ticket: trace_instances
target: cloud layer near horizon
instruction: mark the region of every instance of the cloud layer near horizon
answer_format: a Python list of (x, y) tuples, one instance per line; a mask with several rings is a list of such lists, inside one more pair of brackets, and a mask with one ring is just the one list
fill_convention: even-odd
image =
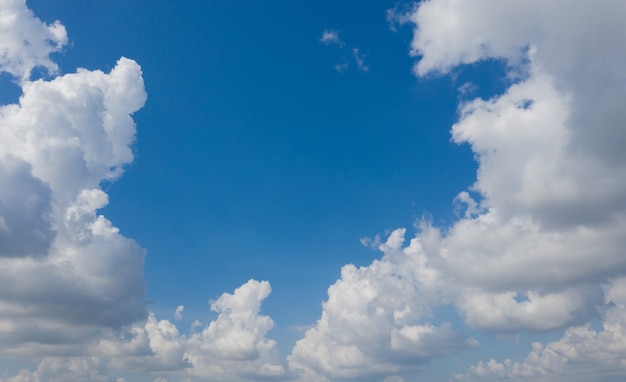
[[(58, 22), (48, 25), (36, 18), (22, 0), (0, 0), (1, 50), (0, 69), (14, 76), (24, 92), (18, 103), (0, 107), (0, 339), (2, 354), (40, 363), (36, 370), (23, 370), (15, 377), (0, 377), (1, 382), (52, 381), (119, 381), (114, 371), (153, 373), (157, 381), (172, 380), (377, 380), (398, 381), (434, 357), (455, 353), (480, 344), (465, 333), (468, 328), (496, 334), (567, 329), (562, 339), (544, 344), (536, 343), (525, 360), (486, 360), (453, 377), (460, 380), (586, 380), (592, 375), (609, 380), (625, 378), (624, 349), (626, 245), (626, 109), (621, 105), (626, 96), (626, 51), (618, 48), (626, 38), (626, 6), (618, 2), (581, 3), (574, 9), (565, 2), (519, 1), (515, 2), (438, 0), (424, 1), (396, 19), (415, 28), (410, 53), (417, 57), (416, 76), (446, 75), (460, 66), (493, 59), (506, 63), (511, 79), (507, 91), (489, 100), (477, 99), (464, 102), (451, 132), (454, 143), (470, 145), (479, 164), (476, 183), (458, 195), (456, 202), (467, 205), (465, 216), (446, 229), (421, 221), (416, 235), (405, 245), (406, 230), (398, 228), (378, 247), (384, 255), (367, 267), (343, 266), (340, 279), (329, 287), (319, 320), (299, 340), (287, 360), (278, 359), (276, 342), (266, 337), (274, 321), (260, 313), (261, 303), (272, 292), (268, 282), (251, 280), (211, 303), (218, 317), (205, 325), (197, 321), (186, 335), (168, 320), (160, 320), (144, 308), (143, 248), (123, 235), (97, 210), (109, 203), (100, 183), (117, 179), (133, 159), (134, 123), (131, 117), (146, 101), (141, 69), (135, 61), (122, 57), (109, 73), (84, 70), (56, 77), (57, 65), (48, 57), (68, 43), (65, 28)], [(443, 322), (432, 313), (438, 306), (452, 306), (459, 312), (467, 328)], [(48, 72), (52, 79), (30, 80), (35, 67)], [(603, 327), (595, 331), (587, 322), (599, 318)]]

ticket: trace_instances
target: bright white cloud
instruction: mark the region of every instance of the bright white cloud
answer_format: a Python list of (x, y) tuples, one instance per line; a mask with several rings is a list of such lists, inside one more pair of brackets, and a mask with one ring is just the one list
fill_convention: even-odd
[[(470, 189), (480, 195), (480, 200), (473, 201), (466, 192), (459, 194), (458, 200), (467, 205), (467, 214), (438, 239), (428, 256), (431, 263), (449, 283), (443, 292), (453, 301), (469, 326), (489, 331), (549, 330), (582, 323), (599, 314), (603, 305), (601, 285), (626, 271), (623, 249), (626, 243), (626, 162), (622, 148), (626, 142), (626, 111), (621, 104), (626, 94), (625, 51), (616, 48), (626, 37), (626, 28), (621, 20), (626, 16), (626, 5), (616, 2), (582, 3), (573, 10), (566, 2), (520, 1), (503, 3), (489, 0), (467, 2), (454, 0), (433, 0), (420, 3), (410, 12), (396, 19), (416, 25), (411, 53), (419, 58), (414, 71), (421, 76), (433, 73), (444, 74), (461, 65), (489, 59), (502, 60), (508, 67), (511, 84), (504, 93), (489, 100), (476, 99), (460, 105), (459, 119), (451, 131), (455, 143), (469, 143), (479, 163), (476, 182)], [(508, 378), (515, 380), (588, 380), (592, 375), (606, 380), (621, 379), (626, 375), (626, 365), (611, 361), (622, 354), (608, 354), (625, 332), (615, 317), (620, 308), (611, 308), (601, 316), (604, 330), (596, 333), (588, 326), (570, 326), (562, 340), (545, 345), (537, 344), (527, 360), (520, 363), (491, 361), (474, 366), (466, 377), (484, 381), (489, 375), (497, 380)]]
[[(53, 74), (58, 68), (48, 56), (58, 50), (67, 42), (64, 26), (57, 22), (48, 26), (35, 17), (22, 1), (5, 0), (0, 2), (0, 70), (18, 77), (23, 93), (18, 103), (0, 106), (0, 332), (1, 354), (27, 357), (31, 359), (46, 355), (37, 370), (21, 377), (37, 380), (71, 380), (53, 373), (65, 363), (69, 369), (86, 371), (72, 380), (84, 380), (94, 368), (91, 362), (81, 364), (73, 358), (66, 359), (54, 357), (83, 354), (90, 344), (104, 334), (145, 318), (143, 270), (144, 251), (135, 242), (120, 235), (111, 222), (96, 212), (108, 203), (108, 197), (100, 187), (102, 180), (115, 180), (122, 172), (123, 166), (133, 160), (131, 146), (134, 142), (135, 128), (131, 115), (143, 106), (146, 98), (140, 67), (133, 60), (121, 58), (110, 73), (83, 70), (46, 80), (29, 81), (31, 70), (39, 65)], [(107, 372), (93, 374), (94, 380), (107, 380)]]
[(35, 371), (21, 370), (16, 376), (10, 377), (0, 378), (0, 382), (81, 382), (85, 381), (104, 382), (125, 382), (124, 378), (116, 378), (110, 375), (105, 364), (100, 359), (93, 357), (73, 357), (69, 358), (55, 357), (45, 357), (39, 364)]
[[(475, 201), (467, 191), (461, 191), (455, 202), (465, 204), (465, 216), (444, 232), (425, 222), (406, 250), (419, 248), (420, 264), (403, 257), (392, 262), (389, 253), (366, 268), (345, 267), (340, 280), (331, 287), (319, 321), (296, 346), (290, 359), (292, 367), (304, 369), (310, 379), (362, 378), (397, 372), (392, 349), (384, 347), (398, 342), (395, 334), (428, 332), (424, 323), (410, 324), (411, 330), (402, 330), (381, 300), (399, 302), (405, 297), (422, 310), (451, 301), (470, 327), (491, 332), (543, 331), (570, 327), (562, 340), (545, 345), (537, 344), (527, 360), (520, 363), (492, 361), (478, 364), (468, 372), (467, 378), (554, 380), (590, 379), (590, 376), (621, 380), (626, 374), (620, 342), (624, 335), (619, 304), (603, 295), (602, 285), (626, 271), (626, 235), (626, 162), (623, 148), (626, 143), (626, 110), (622, 104), (626, 96), (626, 51), (617, 48), (626, 38), (626, 5), (616, 2), (584, 3), (574, 9), (566, 2), (518, 1), (505, 3), (493, 0), (434, 0), (421, 2), (404, 14), (389, 18), (416, 26), (410, 52), (417, 58), (416, 75), (445, 74), (459, 66), (493, 58), (507, 64), (510, 85), (503, 93), (488, 100), (477, 99), (463, 103), (451, 132), (454, 143), (469, 143), (479, 163), (477, 179), (469, 190), (480, 197)], [(603, 331), (597, 332), (581, 324), (597, 316), (603, 320)], [(606, 296), (623, 295), (623, 285), (606, 289)], [(428, 285), (419, 283), (426, 269), (434, 282)], [(403, 289), (388, 283), (397, 278), (412, 287)], [(387, 242), (396, 242), (403, 232), (395, 231)], [(618, 305), (606, 311), (609, 300)]]
[[(228, 381), (245, 379), (282, 378), (287, 373), (277, 358), (276, 342), (265, 337), (274, 324), (270, 318), (259, 314), (261, 301), (271, 292), (270, 283), (251, 280), (230, 294), (226, 293), (210, 305), (219, 317), (205, 326), (194, 322), (189, 335), (181, 334), (176, 326), (167, 320), (159, 320), (145, 309), (143, 271), (144, 250), (133, 241), (121, 235), (118, 229), (97, 211), (108, 204), (108, 196), (100, 187), (101, 182), (115, 180), (122, 174), (125, 165), (132, 162), (135, 126), (131, 115), (144, 105), (146, 98), (140, 66), (131, 59), (121, 58), (110, 72), (80, 70), (51, 79), (29, 80), (30, 69), (41, 65), (52, 72), (58, 68), (47, 56), (66, 42), (65, 30), (59, 22), (47, 27), (34, 17), (22, 1), (0, 1), (0, 49), (4, 50), (0, 69), (19, 77), (23, 93), (18, 103), (0, 107), (0, 326), (1, 354), (40, 362), (35, 370), (21, 370), (17, 376), (0, 378), (2, 382), (34, 381), (124, 381), (112, 375), (112, 369), (164, 372), (176, 379)], [(175, 310), (175, 318), (182, 319), (183, 305)]]
[(441, 287), (439, 273), (430, 267), (421, 243), (416, 239), (403, 249), (404, 229), (392, 233), (380, 247), (384, 254), (382, 260), (375, 260), (370, 266), (357, 268), (352, 265), (344, 266), (339, 280), (328, 289), (328, 299), (323, 305), (322, 315), (314, 327), (306, 331), (304, 338), (297, 342), (289, 359), (290, 367), (303, 375), (305, 380), (335, 380), (339, 378), (355, 378), (361, 380), (413, 370), (432, 357), (458, 351), (464, 347), (476, 345), (475, 341), (458, 333), (447, 323), (436, 326), (429, 322), (431, 315), (430, 305), (442, 299), (438, 292)]
[[(466, 206), (464, 217), (443, 231), (424, 221), (415, 237), (404, 247), (405, 230), (396, 230), (379, 247), (385, 256), (366, 267), (344, 266), (340, 279), (330, 287), (320, 318), (295, 345), (286, 365), (278, 359), (275, 342), (267, 337), (273, 319), (260, 314), (261, 303), (272, 292), (269, 283), (251, 280), (230, 294), (226, 293), (210, 304), (219, 317), (206, 325), (195, 322), (188, 334), (144, 310), (143, 250), (97, 211), (109, 202), (99, 183), (118, 178), (133, 159), (134, 124), (131, 115), (142, 107), (146, 98), (139, 64), (122, 57), (109, 73), (84, 70), (47, 80), (29, 81), (32, 69), (40, 66), (53, 74), (58, 68), (48, 56), (68, 43), (64, 27), (58, 22), (48, 26), (35, 18), (22, 1), (0, 0), (0, 70), (19, 78), (23, 93), (19, 103), (0, 107), (0, 332), (1, 354), (40, 359), (38, 368), (0, 381), (115, 380), (110, 369), (152, 372), (158, 380), (275, 380), (297, 378), (306, 381), (346, 379), (398, 381), (430, 359), (478, 344), (433, 316), (433, 306), (453, 304), (471, 328), (494, 332), (540, 331), (567, 328), (561, 340), (535, 345), (525, 361), (480, 362), (459, 379), (584, 380), (592, 376), (620, 380), (626, 375), (624, 340), (626, 248), (626, 109), (622, 104), (626, 96), (626, 51), (619, 48), (626, 39), (626, 3), (605, 1), (571, 6), (567, 2), (475, 0), (429, 0), (396, 19), (416, 25), (411, 54), (419, 58), (414, 71), (419, 75), (444, 74), (461, 65), (489, 59), (503, 60), (509, 69), (511, 83), (504, 93), (489, 100), (478, 99), (463, 103), (451, 132), (454, 143), (471, 145), (479, 164), (476, 182), (455, 199)], [(336, 32), (326, 30), (320, 41), (344, 46)], [(359, 51), (351, 48), (349, 53), (360, 69), (367, 68)], [(601, 331), (583, 323), (593, 317), (601, 318)], [(182, 305), (174, 311), (177, 319), (182, 313)]]
[(211, 304), (211, 308), (219, 314), (216, 320), (202, 326), (194, 325), (189, 335), (181, 334), (176, 326), (167, 320), (157, 320), (152, 313), (145, 324), (131, 328), (127, 333), (112, 339), (101, 341), (95, 352), (111, 359), (110, 366), (119, 369), (153, 372), (165, 371), (176, 380), (205, 380), (209, 377), (214, 381), (251, 380), (268, 378), (277, 379), (284, 379), (287, 374), (284, 366), (279, 362), (275, 341), (267, 338), (267, 332), (274, 326), (271, 318), (259, 314), (261, 302), (272, 292), (269, 283), (250, 280), (235, 290), (233, 294), (225, 293)]
[[(109, 74), (83, 70), (50, 80), (23, 81), (21, 103), (1, 106), (0, 113), (0, 176), (3, 180), (0, 190), (0, 213), (2, 217), (0, 256), (0, 314), (2, 318), (0, 333), (4, 353), (45, 354), (78, 351), (76, 347), (100, 334), (101, 330), (118, 328), (145, 317), (143, 271), (143, 250), (135, 242), (120, 235), (115, 227), (96, 211), (108, 204), (108, 197), (100, 188), (100, 181), (116, 179), (121, 173), (123, 166), (133, 160), (131, 146), (134, 140), (135, 127), (130, 115), (142, 106), (146, 99), (140, 68), (134, 61), (122, 57)], [(23, 10), (21, 18), (33, 16)]]
[(260, 303), (272, 292), (269, 283), (250, 280), (235, 290), (233, 294), (225, 293), (212, 304), (212, 309), (218, 313), (217, 319), (205, 325), (193, 323), (190, 334), (182, 334), (174, 324), (167, 320), (158, 320), (151, 312), (146, 320), (116, 331), (103, 332), (100, 339), (82, 347), (81, 354), (43, 357), (35, 371), (23, 370), (16, 376), (4, 379), (0, 378), (0, 382), (73, 381), (93, 380), (106, 382), (121, 381), (112, 370), (122, 370), (157, 374), (156, 380), (191, 381), (222, 381), (245, 380), (280, 380), (293, 379), (279, 360), (275, 341), (267, 338), (267, 333), (273, 326), (273, 321), (267, 316), (259, 315)]
[(0, 28), (3, 37), (0, 41), (0, 66), (3, 71), (11, 74), (21, 80), (28, 80), (34, 67), (44, 68), (50, 73), (55, 73), (58, 69), (57, 65), (49, 58), (50, 53), (58, 51), (68, 42), (65, 27), (57, 21), (49, 25), (44, 23), (33, 15), (31, 11), (26, 7), (25, 0), (1, 0), (0, 5)]

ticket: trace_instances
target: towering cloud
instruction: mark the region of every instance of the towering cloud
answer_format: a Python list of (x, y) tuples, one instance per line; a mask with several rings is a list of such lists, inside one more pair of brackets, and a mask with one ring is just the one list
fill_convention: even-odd
[(47, 57), (51, 52), (59, 50), (67, 40), (63, 26), (57, 22), (49, 26), (36, 19), (22, 1), (2, 1), (1, 6), (3, 29), (1, 70), (14, 76), (24, 92), (18, 103), (0, 107), (0, 318), (0, 340), (3, 354), (81, 354), (83, 345), (107, 330), (119, 328), (144, 317), (143, 250), (135, 243), (119, 234), (117, 229), (97, 211), (109, 202), (99, 185), (103, 180), (115, 180), (133, 158), (131, 147), (135, 134), (135, 127), (130, 115), (143, 106), (146, 98), (139, 66), (132, 60), (121, 58), (110, 73), (83, 70), (48, 80), (28, 80), (33, 67), (43, 67), (53, 74), (57, 66)]
[[(218, 319), (206, 325), (196, 322), (190, 335), (181, 335), (175, 325), (166, 320), (159, 320), (145, 309), (143, 270), (144, 250), (132, 240), (122, 236), (117, 228), (97, 211), (108, 204), (108, 197), (101, 187), (102, 181), (113, 181), (122, 175), (125, 165), (133, 161), (132, 147), (136, 131), (131, 115), (142, 107), (146, 100), (141, 69), (132, 59), (120, 58), (110, 73), (80, 69), (74, 74), (57, 75), (58, 68), (48, 55), (61, 49), (67, 41), (64, 27), (58, 22), (48, 25), (36, 18), (22, 0), (1, 0), (0, 5), (0, 70), (13, 76), (23, 91), (18, 103), (0, 106), (0, 345), (0, 354), (40, 362), (34, 371), (23, 370), (17, 376), (0, 381), (122, 381), (112, 375), (111, 369), (169, 373), (177, 379), (196, 380), (233, 380), (282, 377), (286, 370), (277, 362), (276, 343), (264, 336), (274, 323), (269, 317), (259, 315), (261, 301), (271, 292), (269, 283), (252, 280), (212, 303), (212, 309), (219, 314)], [(50, 79), (30, 80), (33, 68), (42, 68)], [(180, 317), (182, 306), (176, 312)]]

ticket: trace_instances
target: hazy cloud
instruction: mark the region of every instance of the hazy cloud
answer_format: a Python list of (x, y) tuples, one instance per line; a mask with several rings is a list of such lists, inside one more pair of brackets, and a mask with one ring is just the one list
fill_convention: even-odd
[(345, 45), (341, 39), (339, 37), (339, 33), (336, 31), (327, 29), (322, 33), (322, 37), (320, 38), (320, 42), (322, 42), (327, 45), (334, 44), (338, 45), (342, 47)]
[(344, 41), (340, 39), (338, 32), (333, 30), (325, 29), (319, 41), (327, 45), (336, 45), (345, 53), (343, 59), (339, 62), (333, 65), (334, 69), (339, 72), (342, 73), (349, 69), (352, 63), (354, 64), (357, 70), (364, 72), (368, 72), (369, 68), (365, 63), (365, 55), (359, 52), (359, 48), (355, 47), (349, 47)]

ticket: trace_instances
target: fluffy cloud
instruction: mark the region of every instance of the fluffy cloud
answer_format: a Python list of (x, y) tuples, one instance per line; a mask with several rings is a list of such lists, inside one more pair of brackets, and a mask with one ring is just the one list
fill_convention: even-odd
[[(619, 304), (607, 297), (623, 292), (623, 285), (602, 289), (626, 271), (626, 162), (623, 148), (626, 143), (626, 110), (622, 104), (626, 96), (626, 51), (617, 48), (626, 37), (626, 5), (617, 2), (585, 3), (573, 9), (565, 2), (479, 0), (470, 2), (455, 0), (433, 0), (422, 2), (395, 20), (415, 25), (411, 54), (419, 59), (414, 69), (417, 76), (444, 75), (460, 66), (486, 60), (498, 60), (508, 67), (508, 89), (493, 98), (469, 100), (459, 106), (459, 118), (451, 130), (453, 142), (470, 145), (479, 164), (476, 182), (456, 198), (457, 205), (466, 205), (465, 215), (445, 231), (423, 222), (417, 235), (403, 251), (419, 254), (420, 261), (390, 256), (386, 247), (385, 256), (368, 267), (345, 266), (340, 280), (331, 287), (319, 321), (296, 346), (290, 360), (293, 366), (307, 371), (310, 378), (350, 378), (402, 372), (393, 359), (393, 345), (404, 329), (389, 310), (399, 312), (405, 304), (413, 311), (428, 311), (430, 306), (452, 302), (468, 326), (490, 332), (544, 331), (570, 327), (562, 340), (545, 345), (537, 344), (528, 359), (521, 363), (491, 361), (474, 366), (468, 376), (542, 380), (566, 379), (568, 375), (624, 378), (626, 366), (619, 362), (623, 334)], [(604, 329), (598, 333), (583, 324), (596, 316), (603, 320)], [(409, 326), (417, 333), (426, 332), (423, 317), (417, 316)], [(396, 243), (403, 232), (396, 230), (387, 243)], [(425, 271), (432, 283), (423, 283)], [(446, 344), (445, 338), (438, 338), (437, 343)], [(589, 352), (594, 356), (574, 355)]]
[(626, 336), (626, 279), (620, 278), (604, 286), (606, 302), (612, 305), (602, 315), (603, 324), (601, 330), (595, 330), (589, 324), (568, 328), (560, 340), (545, 344), (533, 343), (531, 352), (523, 362), (513, 362), (510, 358), (500, 363), (493, 359), (486, 362), (481, 362), (471, 367), (465, 375), (455, 375), (455, 379), (467, 381), (509, 380), (560, 381), (587, 381), (592, 374), (594, 380), (611, 381), (622, 381), (625, 374), (626, 345), (624, 340)]
[[(145, 317), (143, 270), (144, 251), (135, 242), (120, 235), (116, 227), (96, 211), (108, 204), (108, 197), (99, 186), (103, 180), (115, 180), (122, 172), (123, 166), (133, 160), (131, 147), (135, 134), (135, 126), (130, 115), (142, 107), (146, 99), (140, 67), (133, 61), (125, 58), (120, 59), (110, 73), (83, 70), (46, 80), (29, 80), (33, 68), (42, 67), (53, 73), (57, 68), (48, 55), (60, 49), (67, 41), (64, 27), (58, 21), (48, 26), (35, 17), (22, 1), (0, 1), (1, 44), (0, 70), (14, 76), (23, 90), (18, 104), (0, 106), (0, 331), (1, 353), (28, 357), (82, 354), (85, 346), (104, 332), (121, 328)], [(45, 368), (35, 373), (48, 375)], [(49, 380), (53, 377), (37, 377)]]
[[(603, 297), (598, 282), (621, 273), (626, 269), (623, 253), (626, 227), (626, 170), (622, 151), (610, 149), (618, 142), (626, 143), (626, 132), (623, 127), (624, 110), (616, 101), (625, 95), (624, 72), (613, 60), (623, 60), (624, 52), (614, 52), (611, 46), (624, 38), (626, 32), (616, 14), (626, 14), (626, 7), (616, 3), (586, 4), (565, 13), (562, 6), (536, 1), (506, 3), (487, 1), (463, 2), (451, 0), (433, 0), (421, 4), (401, 19), (416, 24), (411, 54), (420, 57), (414, 71), (419, 75), (448, 72), (457, 66), (488, 59), (504, 60), (512, 76), (512, 83), (505, 93), (488, 100), (477, 99), (461, 104), (459, 119), (452, 129), (453, 142), (470, 144), (479, 163), (477, 179), (471, 190), (481, 196), (478, 203), (462, 192), (459, 197), (472, 212), (455, 224), (441, 239), (438, 247), (430, 256), (440, 270), (460, 285), (453, 293), (457, 305), (470, 326), (498, 330), (543, 330), (566, 326), (589, 317)], [(590, 36), (583, 37), (577, 21), (591, 15), (598, 24)]]
[(3, 37), (0, 41), (0, 66), (3, 71), (11, 74), (22, 80), (28, 80), (34, 67), (41, 67), (51, 73), (57, 72), (58, 67), (49, 57), (50, 53), (58, 51), (68, 42), (65, 27), (57, 21), (50, 25), (44, 23), (34, 17), (31, 11), (27, 8), (24, 0), (1, 0), (0, 5), (0, 27)]
[(251, 280), (238, 288), (231, 294), (225, 293), (210, 306), (219, 316), (206, 325), (195, 322), (189, 334), (182, 334), (176, 326), (167, 320), (158, 320), (151, 312), (145, 320), (116, 331), (102, 332), (100, 338), (82, 347), (82, 354), (49, 356), (44, 357), (34, 371), (22, 370), (15, 377), (0, 378), (0, 382), (77, 381), (89, 380), (107, 382), (122, 382), (122, 378), (115, 377), (116, 371), (132, 371), (160, 375), (156, 380), (193, 381), (221, 381), (244, 380), (283, 380), (294, 379), (279, 360), (275, 341), (267, 338), (266, 334), (273, 326), (273, 321), (267, 316), (259, 315), (261, 302), (271, 293), (270, 283)]
[[(478, 343), (435, 317), (433, 306), (453, 305), (470, 328), (501, 333), (566, 329), (562, 339), (545, 344), (535, 343), (529, 356), (521, 362), (491, 360), (474, 366), (458, 379), (576, 380), (594, 377), (621, 380), (626, 374), (624, 342), (626, 217), (626, 109), (621, 105), (626, 97), (626, 51), (618, 48), (626, 38), (626, 5), (616, 2), (582, 3), (573, 8), (564, 2), (522, 1), (504, 3), (493, 0), (433, 0), (423, 2), (398, 19), (416, 26), (410, 52), (417, 58), (416, 75), (445, 74), (460, 66), (484, 60), (501, 60), (509, 70), (508, 89), (490, 100), (476, 99), (463, 103), (451, 132), (454, 143), (471, 145), (479, 165), (476, 182), (456, 198), (456, 204), (467, 206), (462, 218), (445, 230), (422, 221), (417, 235), (404, 246), (405, 229), (395, 230), (379, 248), (384, 256), (366, 267), (344, 266), (339, 280), (330, 287), (319, 319), (295, 345), (286, 365), (278, 359), (275, 342), (266, 337), (274, 322), (259, 311), (271, 290), (269, 283), (252, 280), (212, 302), (217, 318), (207, 324), (195, 323), (188, 333), (144, 310), (143, 250), (97, 211), (109, 202), (100, 182), (116, 180), (133, 158), (134, 125), (131, 115), (142, 107), (146, 98), (139, 64), (122, 57), (110, 73), (83, 70), (46, 80), (31, 81), (32, 70), (38, 66), (53, 74), (58, 69), (49, 56), (67, 44), (65, 30), (59, 22), (48, 25), (35, 18), (21, 0), (0, 0), (0, 69), (14, 76), (24, 91), (19, 103), (0, 107), (0, 353), (39, 361), (38, 368), (0, 381), (117, 380), (111, 370), (152, 372), (158, 380), (275, 380), (294, 378), (309, 381), (348, 379), (398, 381), (434, 357), (456, 352)], [(326, 30), (321, 42), (340, 43), (338, 36)], [(350, 58), (363, 68), (362, 55), (353, 48)], [(601, 330), (586, 323), (593, 317), (601, 319)]]
[[(264, 336), (274, 326), (270, 317), (259, 315), (261, 301), (271, 292), (270, 283), (251, 280), (230, 294), (226, 293), (210, 305), (219, 317), (205, 326), (195, 322), (189, 335), (181, 334), (176, 326), (167, 320), (159, 320), (145, 309), (143, 271), (144, 250), (132, 240), (122, 236), (117, 228), (97, 211), (108, 204), (108, 196), (100, 187), (102, 181), (113, 181), (123, 173), (124, 166), (133, 160), (132, 146), (136, 131), (131, 115), (142, 107), (146, 99), (141, 69), (133, 60), (121, 58), (110, 73), (84, 70), (47, 79), (30, 80), (30, 72), (38, 65), (53, 73), (58, 69), (48, 56), (67, 42), (64, 26), (57, 22), (48, 26), (35, 17), (22, 1), (0, 1), (1, 44), (0, 69), (14, 76), (23, 91), (18, 104), (3, 105), (0, 109), (0, 330), (1, 354), (39, 362), (35, 371), (23, 370), (13, 377), (0, 378), (3, 382), (50, 381), (124, 381), (113, 376), (111, 370), (164, 372), (178, 380), (248, 380), (284, 377), (287, 373), (277, 359), (276, 343)], [(182, 318), (183, 307), (179, 306), (174, 314), (177, 319)]]
[(140, 68), (134, 61), (122, 58), (108, 75), (99, 71), (83, 71), (58, 77), (50, 81), (22, 81), (23, 94), (18, 103), (0, 107), (0, 176), (3, 180), (0, 192), (1, 235), (0, 258), (0, 314), (2, 318), (0, 333), (4, 353), (72, 352), (80, 350), (75, 346), (99, 334), (101, 330), (119, 328), (144, 317), (143, 250), (135, 242), (120, 235), (115, 227), (96, 211), (108, 203), (108, 197), (100, 188), (100, 182), (117, 178), (121, 174), (123, 165), (133, 160), (131, 145), (134, 139), (135, 127), (130, 115), (142, 106), (145, 100)]
[(113, 338), (102, 340), (97, 346), (95, 353), (110, 359), (110, 367), (117, 369), (150, 372), (165, 372), (176, 380), (206, 380), (210, 375), (211, 381), (223, 381), (269, 379), (278, 380), (287, 378), (286, 368), (279, 362), (275, 340), (267, 339), (266, 334), (274, 326), (271, 318), (259, 314), (261, 302), (270, 294), (271, 288), (267, 281), (262, 282), (251, 280), (235, 290), (233, 294), (225, 293), (211, 304), (211, 309), (218, 313), (218, 318), (206, 325), (195, 323), (189, 335), (181, 334), (176, 326), (167, 320), (157, 320), (152, 313), (143, 325), (134, 326), (126, 332)]
[(370, 266), (357, 268), (352, 265), (344, 266), (339, 280), (328, 289), (328, 299), (323, 305), (322, 315), (314, 327), (308, 330), (303, 338), (297, 342), (289, 359), (291, 368), (301, 373), (306, 380), (320, 380), (346, 378), (361, 380), (414, 370), (418, 366), (433, 357), (457, 351), (465, 347), (476, 345), (475, 341), (456, 332), (450, 324), (434, 325), (427, 320), (432, 316), (430, 306), (443, 298), (438, 292), (441, 288), (439, 272), (430, 267), (422, 244), (416, 239), (403, 248), (405, 230), (399, 229), (392, 233), (385, 243), (378, 248), (385, 253), (382, 259), (374, 261)]
[[(587, 326), (570, 326), (562, 340), (545, 345), (537, 344), (527, 360), (521, 363), (491, 361), (473, 366), (468, 375), (483, 380), (489, 375), (497, 379), (568, 380), (601, 376), (608, 380), (626, 375), (626, 365), (611, 361), (619, 357), (618, 344), (624, 333), (618, 307), (600, 309), (622, 287), (601, 288), (625, 273), (626, 263), (623, 253), (626, 243), (626, 164), (624, 154), (626, 110), (621, 105), (626, 93), (625, 51), (616, 48), (626, 37), (626, 29), (621, 21), (626, 14), (626, 5), (614, 2), (584, 3), (572, 10), (565, 2), (521, 1), (517, 2), (433, 0), (421, 3), (399, 19), (416, 25), (411, 53), (419, 59), (414, 69), (417, 75), (444, 74), (461, 65), (492, 59), (501, 60), (508, 67), (510, 85), (504, 93), (488, 100), (476, 99), (460, 105), (458, 122), (451, 128), (453, 142), (470, 144), (479, 164), (476, 183), (470, 189), (479, 199), (469, 199), (470, 193), (460, 193), (458, 201), (468, 205), (468, 213), (442, 235), (428, 257), (435, 268), (454, 285), (445, 291), (471, 327), (492, 331), (548, 330), (580, 324), (599, 315), (605, 328), (598, 333)], [(579, 28), (583, 20), (588, 28)]]

